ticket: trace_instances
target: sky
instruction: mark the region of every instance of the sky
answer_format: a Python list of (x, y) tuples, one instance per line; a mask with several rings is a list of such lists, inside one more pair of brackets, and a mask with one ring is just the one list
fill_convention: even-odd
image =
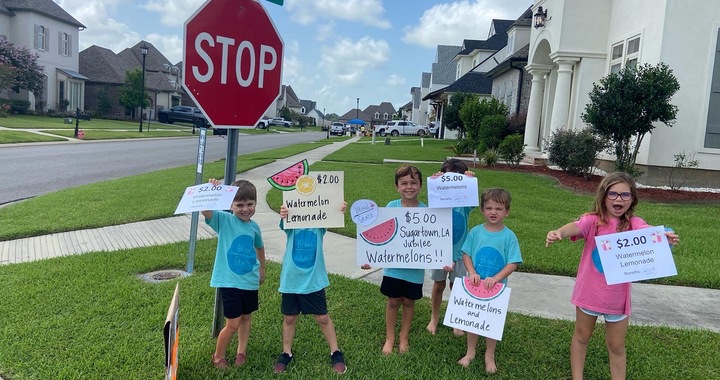
[[(360, 109), (390, 101), (396, 109), (411, 101), (410, 88), (421, 86), (422, 73), (431, 71), (437, 45), (462, 45), (463, 39), (487, 39), (491, 19), (516, 19), (532, 4), (534, 0), (473, 0), (451, 1), (413, 0), (287, 0), (280, 6), (265, 0), (260, 0), (284, 40), (283, 84), (291, 86), (300, 99), (316, 101), (318, 110), (341, 115), (355, 107), (358, 97)], [(53, 0), (88, 28), (80, 32), (79, 51), (94, 45), (105, 47), (117, 53), (144, 40), (151, 42), (173, 65), (183, 59), (183, 23), (203, 4), (205, 0)]]

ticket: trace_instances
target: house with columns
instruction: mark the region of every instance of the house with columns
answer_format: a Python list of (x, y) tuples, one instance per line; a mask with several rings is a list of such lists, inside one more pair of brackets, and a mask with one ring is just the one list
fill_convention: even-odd
[[(680, 84), (680, 88), (671, 101), (678, 109), (676, 123), (670, 128), (661, 123), (643, 139), (636, 163), (644, 173), (639, 182), (651, 185), (667, 185), (669, 173), (675, 165), (674, 155), (683, 153), (699, 162), (698, 168), (692, 170), (686, 186), (719, 187), (720, 181), (720, 2), (700, 0), (535, 0), (532, 10), (535, 18), (530, 37), (527, 70), (531, 80), (525, 134), (526, 154), (531, 157), (546, 157), (547, 141), (556, 130), (579, 130), (587, 127), (581, 118), (594, 84), (607, 75), (627, 67), (664, 62), (669, 65)], [(604, 153), (602, 167), (611, 170), (614, 157)]]

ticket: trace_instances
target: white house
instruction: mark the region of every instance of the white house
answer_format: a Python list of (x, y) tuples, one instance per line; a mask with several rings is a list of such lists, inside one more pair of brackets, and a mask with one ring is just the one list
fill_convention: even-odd
[(87, 78), (79, 74), (78, 47), (79, 31), (85, 29), (84, 25), (75, 19), (52, 0), (0, 0), (0, 34), (4, 35), (17, 46), (24, 46), (38, 55), (38, 64), (44, 67), (45, 83), (44, 94), (35, 94), (21, 90), (18, 94), (11, 91), (6, 95), (12, 99), (29, 100), (31, 109), (42, 110), (47, 108), (58, 109), (61, 100), (68, 100), (67, 110), (84, 109), (84, 82)]
[[(526, 153), (535, 156), (545, 156), (546, 142), (553, 132), (559, 129), (578, 130), (586, 127), (581, 118), (593, 84), (610, 73), (631, 65), (667, 63), (682, 86), (671, 101), (679, 108), (675, 125), (670, 128), (659, 122), (651, 134), (645, 135), (637, 160), (638, 168), (646, 173), (639, 179), (644, 184), (666, 185), (669, 171), (675, 164), (673, 155), (684, 152), (699, 161), (699, 168), (693, 171), (687, 186), (720, 186), (720, 2), (703, 0), (535, 0), (532, 13), (537, 15), (541, 6), (545, 20), (531, 31), (527, 71), (532, 78), (525, 135)], [(603, 156), (608, 160), (614, 160), (613, 156)]]

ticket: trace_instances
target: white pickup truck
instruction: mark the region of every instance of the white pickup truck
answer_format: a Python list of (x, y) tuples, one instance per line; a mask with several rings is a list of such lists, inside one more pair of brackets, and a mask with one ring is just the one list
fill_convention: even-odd
[(396, 120), (388, 122), (386, 125), (379, 125), (375, 126), (375, 131), (376, 129), (378, 135), (382, 136), (389, 135), (393, 136), (406, 135), (410, 135), (425, 136), (429, 134), (429, 130), (424, 126), (419, 125), (411, 121)]

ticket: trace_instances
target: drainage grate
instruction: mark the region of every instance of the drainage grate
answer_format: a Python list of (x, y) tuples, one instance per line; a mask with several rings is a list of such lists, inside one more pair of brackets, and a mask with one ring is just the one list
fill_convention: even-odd
[(171, 270), (163, 270), (141, 274), (137, 275), (137, 277), (144, 281), (151, 283), (157, 283), (170, 280), (182, 278), (187, 276), (190, 274), (184, 271), (180, 270), (169, 269)]
[(168, 280), (182, 276), (181, 275), (181, 273), (177, 272), (158, 272), (160, 273), (153, 274), (151, 277), (155, 280), (161, 281), (166, 280)]

